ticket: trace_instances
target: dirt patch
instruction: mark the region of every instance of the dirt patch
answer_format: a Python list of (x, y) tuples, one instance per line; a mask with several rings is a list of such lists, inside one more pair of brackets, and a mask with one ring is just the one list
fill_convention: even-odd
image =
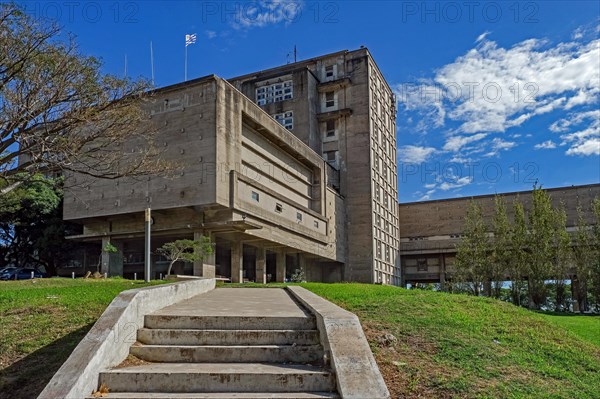
[(122, 368), (152, 364), (152, 362), (149, 362), (139, 358), (133, 355), (129, 354), (127, 358), (121, 363), (117, 366), (114, 368)]
[[(395, 333), (382, 325), (365, 323), (363, 327), (366, 336), (375, 354), (375, 358), (392, 398), (403, 399), (432, 398), (440, 399), (463, 398), (468, 396), (447, 387), (445, 383), (457, 377), (459, 373), (455, 372), (447, 367), (439, 364), (433, 360), (433, 356), (439, 351), (436, 345), (420, 337)], [(396, 336), (397, 340), (389, 340), (390, 335)]]

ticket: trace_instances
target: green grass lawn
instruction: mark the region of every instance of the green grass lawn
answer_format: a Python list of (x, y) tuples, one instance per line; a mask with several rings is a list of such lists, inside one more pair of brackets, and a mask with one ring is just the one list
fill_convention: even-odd
[[(600, 346), (598, 342), (598, 316), (563, 316), (536, 313), (496, 300), (418, 290), (408, 290), (385, 286), (354, 284), (328, 284), (309, 283), (301, 285), (358, 315), (393, 398), (600, 398)], [(143, 283), (120, 279), (96, 280), (45, 279), (36, 281), (0, 282), (0, 398), (35, 398), (114, 297), (125, 289), (141, 287)], [(393, 334), (398, 340), (390, 345), (381, 339), (386, 334)], [(225, 286), (260, 286), (254, 284), (234, 285)]]
[[(536, 313), (496, 300), (420, 290), (407, 290), (393, 287), (355, 284), (323, 284), (309, 283), (302, 286), (357, 314), (360, 319), (393, 398), (600, 398), (600, 348), (597, 343), (599, 317), (587, 316), (552, 316)], [(399, 341), (389, 346), (380, 342), (385, 333), (393, 334)]]
[[(90, 279), (51, 279), (0, 282), (0, 398), (35, 398), (62, 364), (116, 295), (124, 290), (146, 286), (142, 281), (133, 281), (121, 279), (96, 280)], [(159, 284), (163, 282), (157, 281), (149, 284)]]
[(594, 315), (581, 315), (566, 313), (568, 314), (554, 313), (540, 313), (548, 320), (570, 331), (581, 338), (600, 347), (600, 316)]

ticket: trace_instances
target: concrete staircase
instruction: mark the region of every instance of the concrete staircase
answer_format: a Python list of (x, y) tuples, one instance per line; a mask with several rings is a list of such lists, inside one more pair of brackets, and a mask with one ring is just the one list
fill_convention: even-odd
[(310, 316), (300, 317), (291, 316), (265, 317), (152, 314), (145, 316), (144, 327), (137, 332), (138, 343), (131, 347), (130, 353), (138, 358), (151, 363), (112, 369), (100, 373), (99, 383), (107, 386), (110, 391), (106, 398), (138, 399), (145, 398), (254, 398), (337, 398), (335, 376), (323, 362), (323, 351), (314, 317)]

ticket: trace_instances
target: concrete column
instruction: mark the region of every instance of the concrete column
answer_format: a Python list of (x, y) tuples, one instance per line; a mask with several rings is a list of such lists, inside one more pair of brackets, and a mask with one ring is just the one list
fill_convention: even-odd
[(231, 281), (234, 283), (243, 283), (243, 243), (240, 241), (236, 241), (231, 243)]
[(255, 265), (256, 275), (256, 283), (263, 284), (267, 284), (266, 271), (266, 248), (257, 247), (256, 252), (256, 261)]
[(105, 273), (109, 273), (110, 261), (110, 253), (105, 252), (104, 249), (110, 242), (110, 237), (102, 237), (101, 252), (100, 273), (104, 275)]
[(276, 253), (276, 277), (275, 281), (278, 282), (285, 282), (286, 266), (286, 256), (284, 251), (279, 249)]
[[(194, 262), (193, 268), (193, 272), (194, 276), (200, 276), (208, 278), (215, 278), (215, 261), (216, 259), (214, 250), (217, 248), (213, 247), (213, 254), (205, 256), (203, 260)], [(209, 237), (212, 244), (214, 244), (215, 237), (214, 233), (204, 231), (198, 231), (194, 233), (194, 240), (199, 240), (202, 235)]]
[(446, 272), (445, 257), (444, 255), (440, 255), (440, 261), (439, 265), (440, 269), (440, 278), (439, 276), (440, 282), (440, 287), (443, 292), (447, 292), (446, 281)]
[(303, 272), (304, 276), (304, 280), (309, 281), (307, 273), (308, 273), (306, 265), (306, 259), (305, 254), (301, 253), (298, 253), (297, 257), (298, 261), (298, 269), (299, 269)]
[(112, 244), (117, 248), (118, 252), (116, 253), (111, 253), (109, 257), (110, 261), (109, 262), (109, 267), (108, 276), (123, 276), (123, 252), (124, 246), (123, 242), (117, 241), (113, 241)]

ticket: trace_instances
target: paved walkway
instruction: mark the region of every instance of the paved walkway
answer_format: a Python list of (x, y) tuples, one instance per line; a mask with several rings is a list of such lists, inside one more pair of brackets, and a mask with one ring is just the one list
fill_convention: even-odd
[(302, 317), (311, 318), (312, 316), (304, 311), (289, 295), (284, 289), (272, 288), (218, 288), (207, 293), (199, 295), (189, 299), (164, 308), (152, 314), (155, 315), (184, 316), (222, 316), (271, 317)]

